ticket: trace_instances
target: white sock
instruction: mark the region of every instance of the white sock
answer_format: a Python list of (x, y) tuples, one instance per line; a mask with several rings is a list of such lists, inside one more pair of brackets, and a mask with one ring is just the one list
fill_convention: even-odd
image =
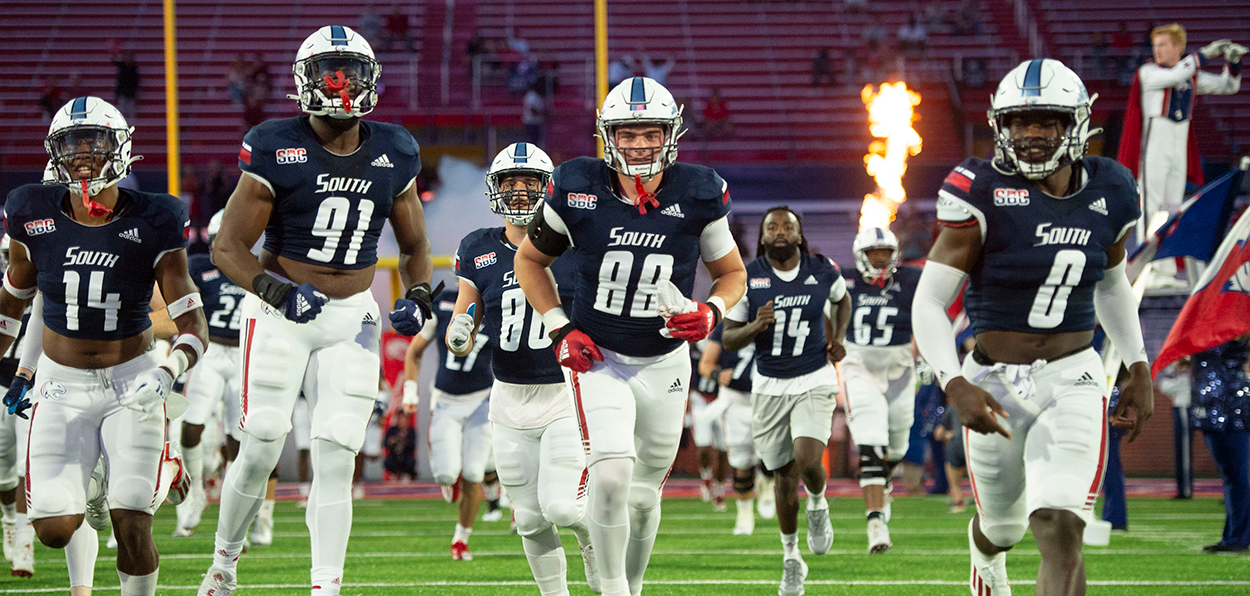
[(661, 517), (661, 507), (658, 502), (653, 508), (646, 510), (641, 510), (629, 507), (630, 533), (626, 556), (626, 574), (632, 595), (640, 594), (643, 584), (643, 580), (656, 537)]
[(467, 543), (472, 532), (472, 528), (467, 528), (458, 523), (457, 522), (453, 536), (453, 542), (462, 542)]
[(274, 509), (276, 504), (276, 500), (264, 499), (258, 512), (258, 518), (272, 527), (273, 523)]
[(99, 549), (99, 539), (97, 531), (86, 523), (82, 523), (72, 536), (70, 541), (65, 548), (65, 555), (71, 588), (80, 586), (89, 588), (93, 586), (94, 567)]
[(566, 578), (566, 561), (563, 547), (555, 527), (551, 526), (545, 530), (529, 536), (522, 536), (523, 548), (536, 583), (542, 596), (565, 596), (569, 594)]
[(714, 497), (723, 498), (725, 492), (724, 482), (717, 480), (713, 480), (712, 483), (711, 490)]
[(184, 465), (191, 481), (192, 490), (202, 490), (204, 476), (203, 475), (203, 442), (192, 447), (182, 446), (182, 457)]
[(311, 488), (311, 483), (305, 482), (301, 482), (299, 485), (299, 493), (302, 498), (307, 499), (309, 496)]
[(33, 544), (35, 533), (32, 525), (28, 517), (27, 513), (19, 512), (15, 514), (16, 531), (15, 538), (15, 547), (20, 548)]
[(8, 504), (0, 504), (0, 515), (4, 524), (16, 524), (16, 502)]
[(497, 480), (493, 482), (483, 484), (484, 498), (488, 501), (496, 501), (500, 498), (501, 488), (501, 483)]
[(629, 533), (628, 493), (634, 465), (631, 459), (620, 458), (599, 461), (590, 468), (589, 499), (587, 513), (587, 520), (592, 543), (596, 552), (596, 561), (601, 579), (602, 595), (607, 596), (625, 596), (630, 594), (626, 577), (626, 548), (629, 541)]
[(812, 510), (828, 509), (827, 500), (825, 496), (825, 487), (821, 487), (820, 491), (814, 492), (809, 492), (807, 499), (807, 509)]
[(158, 569), (149, 574), (138, 576), (132, 576), (120, 571), (117, 572), (120, 580), (120, 592), (121, 596), (154, 596), (156, 592), (159, 570)]
[(699, 466), (699, 472), (701, 480), (707, 481), (712, 479), (712, 469), (709, 467), (705, 467)]
[(213, 566), (228, 570), (234, 570), (237, 566), (237, 562), (243, 547), (244, 541), (224, 541), (220, 535), (215, 536), (215, 545), (213, 559)]
[(342, 579), (345, 557), (352, 524), (352, 508), (351, 481), (355, 463), (355, 455), (352, 451), (325, 440), (314, 439), (311, 450), (311, 461), (314, 473), (306, 514), (306, 521), (311, 537), (312, 586), (321, 586), (320, 594), (337, 595)]
[(783, 557), (786, 559), (801, 559), (799, 552), (797, 538), (797, 533), (788, 534), (782, 533), (781, 536), (781, 540), (783, 547)]
[(755, 499), (753, 498), (748, 498), (744, 499), (736, 499), (737, 511), (744, 516), (744, 511), (753, 515), (753, 510)]

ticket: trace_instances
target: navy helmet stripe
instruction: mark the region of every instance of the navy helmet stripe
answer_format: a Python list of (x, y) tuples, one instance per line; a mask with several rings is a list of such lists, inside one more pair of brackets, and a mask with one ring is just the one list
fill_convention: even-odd
[(883, 241), (885, 239), (884, 234), (881, 228), (875, 228), (876, 232), (877, 238), (879, 241)]
[(1028, 97), (1036, 97), (1041, 95), (1041, 74), (1043, 59), (1033, 59), (1027, 68), (1022, 86), (1023, 96)]
[(331, 26), (331, 45), (337, 46), (342, 45), (347, 45), (347, 36), (343, 26)]
[(71, 120), (78, 120), (86, 118), (87, 106), (87, 97), (77, 97), (72, 103), (70, 116)]
[(524, 158), (528, 157), (527, 152), (527, 147), (525, 142), (517, 143), (517, 149), (516, 147), (515, 157), (520, 158)]
[(631, 95), (629, 103), (634, 104), (641, 104), (646, 103), (644, 81), (644, 77), (634, 77), (632, 81)]

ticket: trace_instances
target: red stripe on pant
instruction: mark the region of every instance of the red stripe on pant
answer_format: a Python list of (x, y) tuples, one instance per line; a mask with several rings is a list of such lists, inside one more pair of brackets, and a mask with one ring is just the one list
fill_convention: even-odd
[(1100, 455), (1094, 477), (1091, 484), (1086, 509), (1091, 509), (1093, 505), (1091, 501), (1095, 500), (1100, 491), (1104, 478), (1105, 466), (1108, 453), (1108, 444), (1107, 397), (1103, 395), (1102, 405)]
[(34, 429), (33, 425), (39, 404), (37, 401), (31, 409), (30, 424), (27, 441), (27, 448), (25, 472), (25, 498), (29, 500), (31, 492), (31, 474), (30, 457), (31, 453), (30, 444)]
[(967, 469), (969, 478), (977, 508), (977, 512), (979, 516), (984, 517), (980, 502), (975, 479), (972, 469), (972, 461), (969, 445), (970, 432), (967, 427), (964, 427), (964, 442), (965, 458), (967, 465)]
[(247, 323), (244, 353), (243, 374), (243, 379), (241, 395), (241, 403), (242, 411), (240, 423), (240, 430), (244, 430), (243, 426), (246, 420), (248, 408), (248, 403), (250, 358), (256, 322), (256, 319), (248, 319)]
[[(675, 462), (675, 457), (670, 463), (670, 465), (664, 477), (657, 490), (662, 499), (662, 492), (667, 480), (671, 473)], [(686, 404), (683, 408), (683, 413), (689, 406), (689, 395), (687, 394), (686, 400)]]
[(589, 455), (590, 450), (589, 448), (590, 442), (587, 423), (583, 405), (579, 379), (579, 374), (574, 370), (571, 374), (571, 381), (575, 402), (578, 421), (584, 452)]

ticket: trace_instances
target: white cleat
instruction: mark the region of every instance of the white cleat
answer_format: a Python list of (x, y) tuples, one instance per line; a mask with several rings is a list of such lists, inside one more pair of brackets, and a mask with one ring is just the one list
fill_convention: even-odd
[(88, 525), (99, 532), (111, 532), (111, 518), (107, 503), (107, 495), (108, 485), (107, 474), (102, 460), (99, 460), (92, 473), (89, 482), (86, 505), (85, 518)]
[(761, 474), (757, 483), (758, 489), (758, 495), (757, 510), (761, 518), (767, 520), (771, 520), (775, 518), (776, 514), (776, 505), (773, 481), (769, 479)]
[(725, 500), (722, 495), (715, 495), (713, 498), (713, 512), (719, 513), (727, 511), (727, 505)]
[(202, 514), (207, 506), (207, 494), (203, 488), (193, 485), (187, 499), (176, 507), (178, 522), (178, 526), (173, 533), (173, 537), (184, 537), (191, 536), (201, 520)]
[(1006, 558), (1005, 553), (1000, 553), (991, 559), (989, 564), (979, 565), (977, 559), (986, 557), (977, 548), (974, 541), (972, 528), (976, 518), (970, 520), (968, 532), (969, 545), (974, 554), (971, 554), (970, 591), (973, 596), (1011, 596), (1011, 589), (1006, 570)]
[(237, 586), (237, 581), (236, 572), (218, 567), (212, 566), (205, 575), (203, 580), (197, 592), (197, 596), (232, 596), (236, 590)]
[(808, 572), (808, 567), (802, 559), (797, 558), (783, 560), (783, 577), (779, 587), (778, 596), (802, 596), (804, 593), (804, 582)]
[(593, 593), (598, 594), (602, 593), (595, 555), (592, 544), (588, 543), (584, 545), (580, 545), (580, 548), (583, 560), (586, 579), (588, 587)]
[(883, 506), (882, 510), (884, 521), (887, 525), (891, 521), (892, 501), (892, 489), (893, 487), (892, 482), (887, 482), (884, 488), (883, 501)]
[(166, 492), (165, 501), (176, 506), (184, 502), (191, 490), (191, 480), (179, 453), (170, 443), (166, 441), (162, 457), (162, 465), (163, 469), (159, 479), (162, 484), (168, 480), (169, 486)]
[(890, 538), (888, 526), (881, 518), (874, 518), (869, 520), (867, 525), (868, 545), (868, 554), (881, 554), (889, 551), (892, 547), (892, 542)]
[(6, 561), (12, 562), (14, 555), (14, 545), (16, 533), (16, 524), (7, 521), (2, 523), (3, 529), (3, 555)]
[(29, 544), (15, 545), (14, 558), (11, 565), (11, 576), (28, 578), (33, 577), (34, 567), (33, 544)]
[(263, 519), (258, 515), (250, 536), (251, 544), (258, 547), (268, 547), (272, 545), (274, 535), (273, 528), (273, 519)]
[(109, 537), (106, 543), (106, 549), (117, 549), (118, 543), (116, 536), (112, 532), (111, 527), (109, 530)]
[(352, 489), (352, 500), (363, 500), (366, 494), (364, 486), (361, 484), (355, 484)]
[(818, 555), (826, 554), (834, 542), (834, 534), (831, 524), (828, 507), (821, 509), (808, 509), (806, 513), (808, 524), (807, 544), (811, 553)]
[(733, 535), (752, 535), (755, 527), (754, 509), (749, 502), (744, 507), (742, 501), (738, 501), (739, 505), (735, 525), (733, 531)]
[(483, 522), (496, 522), (502, 520), (502, 508), (495, 508), (497, 509), (489, 510), (480, 517)]

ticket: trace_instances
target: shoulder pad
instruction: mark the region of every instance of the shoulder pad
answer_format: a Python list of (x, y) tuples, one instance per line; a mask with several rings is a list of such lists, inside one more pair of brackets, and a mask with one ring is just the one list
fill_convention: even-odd
[(385, 135), (389, 141), (395, 148), (399, 152), (405, 155), (412, 156), (418, 155), (419, 148), (416, 141), (408, 130), (401, 126), (389, 123), (370, 121), (370, 126), (375, 127), (375, 133), (381, 135)]
[(600, 172), (606, 168), (606, 163), (602, 159), (587, 157), (578, 157), (564, 162), (555, 168), (553, 174), (553, 185), (563, 189), (578, 189), (588, 187)]
[(268, 120), (254, 127), (245, 135), (244, 140), (250, 146), (253, 153), (260, 151), (274, 151), (279, 147), (287, 146), (287, 141), (291, 140), (292, 132), (298, 130), (299, 126), (298, 117)]
[(38, 205), (40, 200), (48, 195), (46, 190), (59, 187), (52, 187), (39, 184), (27, 184), (12, 190), (8, 195), (4, 204), (4, 212), (7, 219), (18, 218), (30, 214)]
[(727, 184), (717, 173), (714, 169), (706, 166), (678, 162), (668, 169), (677, 171), (686, 181), (695, 200), (721, 200), (727, 191)]

